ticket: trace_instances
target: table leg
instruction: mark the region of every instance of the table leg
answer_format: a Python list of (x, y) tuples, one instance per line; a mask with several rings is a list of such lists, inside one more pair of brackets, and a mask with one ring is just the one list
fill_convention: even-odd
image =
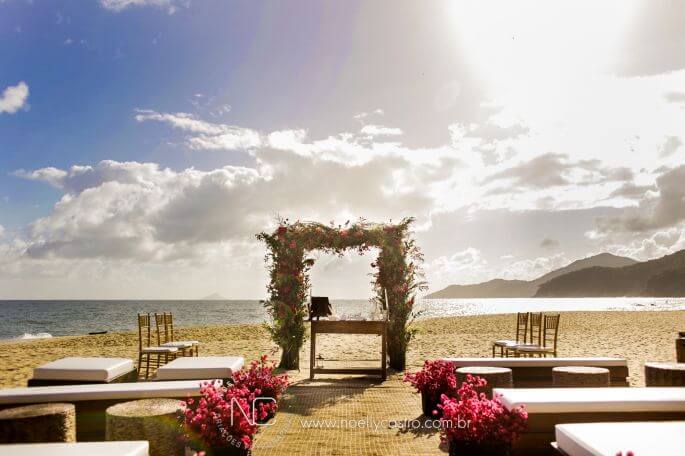
[(382, 379), (385, 380), (386, 378), (386, 374), (387, 352), (386, 354), (387, 348), (387, 344), (386, 340), (387, 336), (387, 328), (384, 328), (381, 338), (382, 338), (382, 357), (381, 361), (382, 367), (381, 365), (382, 373)]
[(310, 380), (314, 379), (315, 360), (316, 352), (316, 331), (312, 329), (311, 333), (310, 356)]

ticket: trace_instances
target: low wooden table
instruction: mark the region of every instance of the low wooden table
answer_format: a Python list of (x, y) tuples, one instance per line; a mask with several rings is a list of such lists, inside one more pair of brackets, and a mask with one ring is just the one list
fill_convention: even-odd
[(645, 378), (646, 386), (685, 386), (685, 363), (668, 363), (650, 362), (644, 364), (645, 372)]
[(610, 387), (610, 373), (608, 369), (599, 367), (577, 366), (561, 366), (553, 368), (553, 386), (558, 387)]
[(459, 388), (466, 380), (468, 375), (477, 376), (486, 380), (487, 384), (483, 387), (477, 389), (478, 393), (483, 392), (490, 398), (492, 398), (492, 392), (493, 388), (513, 388), (513, 383), (512, 370), (509, 368), (486, 366), (468, 366), (456, 369), (457, 385)]
[[(312, 380), (317, 373), (342, 374), (379, 375), (384, 381), (386, 378), (387, 363), (386, 359), (387, 321), (343, 320), (312, 320), (311, 325), (310, 377)], [(316, 335), (325, 333), (332, 334), (375, 334), (381, 336), (381, 368), (316, 368), (315, 364), (316, 360)]]

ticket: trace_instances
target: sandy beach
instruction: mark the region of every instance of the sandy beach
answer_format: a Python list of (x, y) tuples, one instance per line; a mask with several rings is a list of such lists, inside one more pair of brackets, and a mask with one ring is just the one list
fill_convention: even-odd
[[(685, 330), (685, 311), (665, 311), (657, 312), (562, 312), (559, 343), (559, 356), (611, 356), (628, 358), (631, 386), (644, 386), (643, 365), (645, 361), (675, 361), (674, 340), (678, 331)], [(440, 318), (419, 320), (414, 324), (418, 331), (416, 339), (412, 341), (408, 355), (409, 370), (420, 366), (424, 360), (447, 356), (458, 357), (489, 357), (490, 341), (499, 338), (512, 336), (514, 321), (513, 315), (486, 315), (479, 316)], [(89, 336), (73, 336), (48, 339), (3, 343), (0, 353), (0, 387), (24, 386), (34, 367), (53, 360), (69, 356), (96, 356), (137, 358), (137, 333), (129, 332)], [(196, 339), (202, 341), (200, 355), (240, 355), (249, 360), (266, 353), (277, 359), (277, 348), (270, 340), (262, 325), (232, 325), (177, 328), (178, 339)], [(318, 351), (327, 359), (345, 360), (360, 359), (377, 359), (379, 343), (375, 336), (346, 336), (324, 335), (317, 339)], [(307, 375), (309, 344), (305, 343), (301, 355), (301, 371), (290, 373), (294, 379), (303, 378)]]

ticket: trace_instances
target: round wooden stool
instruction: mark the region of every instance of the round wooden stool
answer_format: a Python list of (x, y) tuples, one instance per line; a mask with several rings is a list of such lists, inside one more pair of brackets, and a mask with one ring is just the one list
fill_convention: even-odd
[(607, 368), (576, 366), (564, 366), (562, 367), (556, 367), (552, 369), (553, 377), (553, 385), (556, 387), (606, 387), (610, 386), (610, 372)]
[(46, 404), (37, 404), (10, 408), (0, 411), (0, 443), (32, 443), (55, 442), (76, 442), (76, 429), (75, 408), (73, 404), (63, 403), (48, 403)]
[(456, 369), (457, 384), (459, 388), (466, 379), (467, 375), (477, 376), (485, 379), (487, 383), (485, 387), (479, 388), (479, 392), (484, 392), (487, 396), (491, 398), (493, 388), (513, 388), (513, 381), (512, 370), (508, 368), (483, 366), (467, 366)]
[(685, 386), (685, 363), (645, 363), (645, 378), (646, 386)]
[(143, 399), (114, 405), (106, 409), (106, 440), (110, 441), (125, 440), (149, 440), (149, 456), (178, 455), (183, 454), (183, 446), (179, 439), (180, 428), (178, 422), (178, 417), (182, 401), (170, 399)]

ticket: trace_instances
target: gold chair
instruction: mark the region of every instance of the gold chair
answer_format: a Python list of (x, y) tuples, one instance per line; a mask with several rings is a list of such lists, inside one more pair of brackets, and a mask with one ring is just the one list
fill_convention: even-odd
[(145, 379), (149, 378), (151, 363), (153, 368), (158, 368), (162, 365), (167, 363), (170, 359), (174, 359), (178, 351), (176, 347), (163, 347), (151, 345), (152, 337), (152, 332), (150, 314), (138, 314), (139, 346), (138, 369), (141, 374), (143, 370), (143, 362), (145, 362)]
[(492, 345), (492, 357), (496, 357), (496, 348), (499, 348), (500, 357), (505, 357), (505, 351), (508, 347), (512, 347), (521, 344), (525, 344), (528, 339), (528, 325), (530, 313), (526, 312), (524, 313), (518, 313), (517, 316), (516, 323), (515, 340), (497, 340)]
[(541, 343), (543, 314), (539, 312), (537, 313), (530, 313), (529, 316), (528, 326), (529, 332), (527, 338), (524, 338), (524, 342), (511, 345), (504, 348), (506, 358), (512, 355), (517, 356), (514, 351), (515, 348), (523, 346), (539, 346)]
[(554, 315), (545, 315), (542, 330), (541, 344), (530, 344), (518, 345), (512, 349), (517, 357), (521, 356), (528, 357), (533, 357), (537, 356), (542, 357), (546, 357), (550, 353), (553, 357), (557, 357), (558, 327), (559, 329), (560, 314)]
[[(165, 347), (176, 347), (181, 351), (183, 356), (198, 356), (200, 342), (196, 340), (180, 341), (175, 340), (173, 321), (173, 316), (171, 312), (167, 313), (159, 314), (155, 313), (155, 318), (158, 330), (158, 345)], [(162, 333), (160, 330), (160, 325), (163, 326), (163, 340), (160, 341), (159, 337)]]

